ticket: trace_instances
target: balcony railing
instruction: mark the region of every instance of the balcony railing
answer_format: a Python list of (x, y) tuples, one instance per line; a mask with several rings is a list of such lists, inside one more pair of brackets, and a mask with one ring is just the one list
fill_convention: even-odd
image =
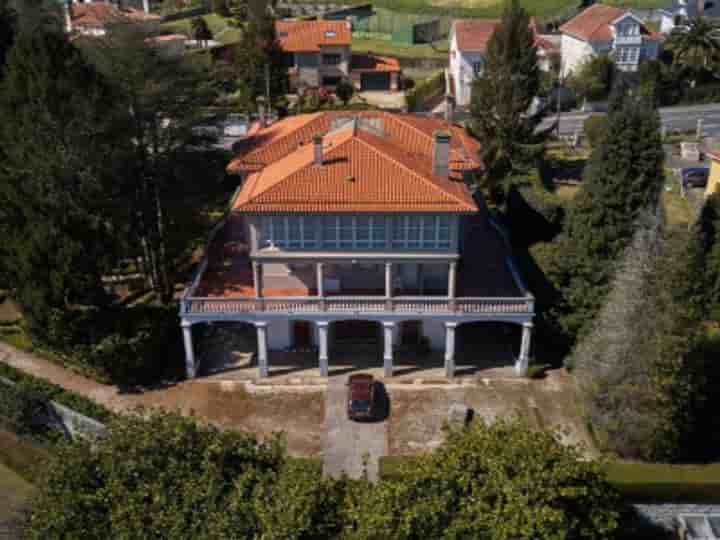
[(182, 315), (226, 315), (256, 313), (283, 313), (287, 314), (308, 313), (365, 313), (434, 314), (466, 315), (473, 314), (532, 314), (534, 310), (534, 300), (533, 296), (504, 298), (499, 297), (450, 299), (443, 297), (397, 297), (387, 298), (378, 296), (352, 297), (331, 296), (325, 297), (212, 298), (186, 297), (182, 300)]

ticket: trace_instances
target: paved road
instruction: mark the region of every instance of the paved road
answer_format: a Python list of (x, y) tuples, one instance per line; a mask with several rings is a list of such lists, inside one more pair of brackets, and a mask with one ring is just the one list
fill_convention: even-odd
[[(663, 124), (670, 133), (677, 131), (690, 131), (696, 129), (698, 119), (703, 119), (703, 131), (706, 136), (715, 137), (720, 136), (720, 103), (703, 105), (672, 107), (661, 108), (660, 113)], [(582, 130), (583, 121), (588, 117), (589, 113), (573, 111), (561, 114), (560, 125), (560, 135), (571, 135), (578, 130)], [(542, 126), (549, 126), (554, 122), (556, 117), (552, 115), (544, 120)]]
[(339, 477), (344, 472), (352, 478), (360, 478), (366, 470), (369, 479), (374, 482), (378, 477), (380, 457), (388, 454), (388, 433), (387, 422), (353, 422), (348, 419), (346, 409), (347, 390), (345, 385), (346, 377), (335, 377), (330, 379), (327, 389), (326, 402), (323, 473), (328, 476)]

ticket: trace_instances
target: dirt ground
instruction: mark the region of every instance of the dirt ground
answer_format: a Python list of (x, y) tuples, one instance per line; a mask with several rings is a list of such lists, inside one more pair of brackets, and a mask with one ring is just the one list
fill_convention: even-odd
[(531, 427), (557, 430), (558, 436), (563, 443), (581, 445), (587, 455), (595, 455), (594, 446), (581, 415), (572, 378), (561, 369), (546, 373), (546, 378), (537, 380), (521, 379), (481, 379), (477, 385), (429, 385), (425, 386), (409, 385), (393, 385), (388, 387), (391, 406), (389, 433), (389, 449), (391, 455), (421, 453), (437, 447), (443, 442), (443, 426), (447, 419), (451, 405), (457, 403), (470, 407), (474, 413), (474, 419), (490, 421), (495, 418), (517, 415), (526, 420)]

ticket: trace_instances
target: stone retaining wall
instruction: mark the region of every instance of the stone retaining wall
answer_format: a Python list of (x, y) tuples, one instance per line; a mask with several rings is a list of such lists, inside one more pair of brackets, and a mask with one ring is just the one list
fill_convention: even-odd
[(632, 505), (635, 509), (642, 520), (667, 530), (675, 530), (676, 526), (675, 518), (681, 514), (720, 514), (720, 504), (692, 504), (670, 503), (655, 503), (653, 504), (636, 504)]

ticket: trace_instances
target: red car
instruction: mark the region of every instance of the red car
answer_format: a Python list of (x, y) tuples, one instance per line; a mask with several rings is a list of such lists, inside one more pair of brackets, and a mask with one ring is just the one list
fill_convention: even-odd
[(348, 390), (348, 400), (347, 404), (348, 418), (351, 420), (368, 420), (373, 418), (374, 406), (374, 393), (375, 381), (371, 374), (356, 374), (349, 377), (347, 382)]

